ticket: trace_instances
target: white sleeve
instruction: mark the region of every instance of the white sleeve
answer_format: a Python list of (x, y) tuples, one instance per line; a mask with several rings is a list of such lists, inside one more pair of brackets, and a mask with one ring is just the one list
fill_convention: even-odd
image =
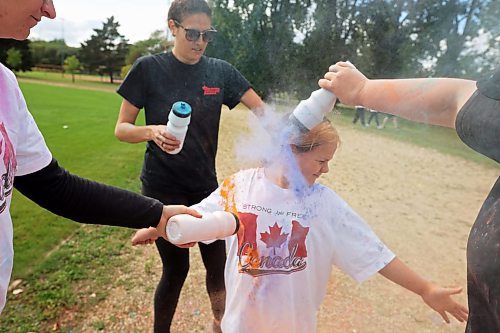
[(21, 176), (35, 172), (45, 167), (50, 163), (52, 156), (46, 144), (44, 139), (27, 107), (26, 103), (15, 77), (11, 72), (7, 71), (6, 72), (13, 94), (12, 99), (10, 124), (6, 130), (11, 131), (12, 137), (15, 142), (14, 144), (17, 164), (16, 176)]
[(334, 217), (336, 220), (334, 223), (334, 248), (333, 263), (360, 283), (375, 274), (393, 260), (395, 256), (363, 220), (348, 204), (342, 201), (340, 205), (336, 205)]
[(20, 139), (17, 145), (16, 150), (17, 167), (16, 176), (21, 176), (35, 172), (43, 168), (49, 164), (52, 158), (52, 156), (41, 133), (38, 128), (32, 116), (27, 109), (22, 110), (23, 118), (21, 121), (19, 128), (20, 131), (19, 136)]
[[(222, 199), (220, 193), (220, 187), (219, 187), (199, 203), (191, 206), (193, 208), (202, 215), (206, 213), (211, 213), (216, 211), (220, 211), (225, 210), (221, 204)], [(215, 239), (211, 240), (203, 241), (201, 243), (208, 244), (214, 243)]]
[(200, 202), (196, 204), (191, 206), (193, 208), (201, 214), (208, 213), (212, 213), (212, 212), (224, 210), (224, 209), (221, 204), (222, 203), (222, 199), (220, 193), (220, 187), (219, 187), (214, 191), (207, 197)]

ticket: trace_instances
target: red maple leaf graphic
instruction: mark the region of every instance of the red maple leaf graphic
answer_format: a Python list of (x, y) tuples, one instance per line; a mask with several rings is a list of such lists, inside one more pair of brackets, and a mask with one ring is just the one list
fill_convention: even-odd
[(277, 248), (281, 247), (282, 244), (286, 241), (288, 234), (281, 234), (282, 227), (279, 227), (275, 221), (275, 224), (271, 227), (269, 227), (270, 233), (266, 232), (264, 233), (260, 233), (261, 235), (261, 240), (266, 244), (266, 248), (268, 248), (272, 247), (274, 251), (274, 255), (275, 253)]
[(298, 221), (292, 220), (292, 229), (290, 239), (288, 244), (288, 248), (290, 253), (296, 245), (297, 247), (296, 255), (299, 257), (307, 257), (307, 248), (305, 243), (306, 237), (309, 231), (309, 227), (303, 227)]

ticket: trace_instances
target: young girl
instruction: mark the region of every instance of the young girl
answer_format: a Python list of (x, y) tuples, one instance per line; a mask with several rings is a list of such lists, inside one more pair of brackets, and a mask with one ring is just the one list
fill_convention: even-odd
[[(329, 171), (328, 163), (332, 159), (339, 144), (338, 134), (330, 122), (325, 121), (308, 132), (295, 135), (286, 146), (282, 159), (276, 160), (262, 168), (248, 169), (237, 173), (228, 179), (213, 193), (193, 208), (202, 213), (224, 210), (236, 213), (240, 220), (240, 228), (237, 234), (226, 238), (228, 257), (225, 268), (226, 288), (226, 311), (222, 321), (222, 332), (314, 332), (316, 328), (316, 315), (325, 294), (332, 267), (334, 264), (358, 281), (362, 281), (378, 272), (388, 279), (421, 296), (426, 304), (436, 311), (448, 322), (447, 311), (461, 322), (467, 319), (467, 309), (449, 297), (460, 292), (462, 288), (441, 288), (427, 281), (411, 270), (384, 245), (356, 212), (331, 189), (316, 183), (317, 178)], [(157, 237), (155, 228), (139, 230), (132, 240), (134, 244), (146, 243)]]

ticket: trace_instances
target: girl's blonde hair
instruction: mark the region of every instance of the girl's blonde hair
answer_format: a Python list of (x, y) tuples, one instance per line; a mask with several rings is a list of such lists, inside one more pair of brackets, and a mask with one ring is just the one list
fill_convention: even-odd
[(296, 135), (292, 136), (290, 143), (294, 152), (301, 153), (310, 151), (319, 146), (326, 143), (333, 143), (337, 148), (340, 144), (340, 138), (337, 131), (328, 119), (324, 119), (321, 123), (310, 130), (311, 131), (297, 133)]

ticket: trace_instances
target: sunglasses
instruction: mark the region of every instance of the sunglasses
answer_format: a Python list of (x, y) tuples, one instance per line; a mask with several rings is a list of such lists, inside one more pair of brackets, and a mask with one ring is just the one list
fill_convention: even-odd
[(174, 20), (174, 23), (185, 31), (185, 38), (189, 41), (197, 41), (200, 37), (201, 36), (203, 40), (203, 41), (207, 42), (211, 42), (215, 39), (217, 32), (218, 31), (212, 28), (207, 30), (202, 31), (195, 29), (190, 29), (186, 28), (180, 24), (177, 20)]

